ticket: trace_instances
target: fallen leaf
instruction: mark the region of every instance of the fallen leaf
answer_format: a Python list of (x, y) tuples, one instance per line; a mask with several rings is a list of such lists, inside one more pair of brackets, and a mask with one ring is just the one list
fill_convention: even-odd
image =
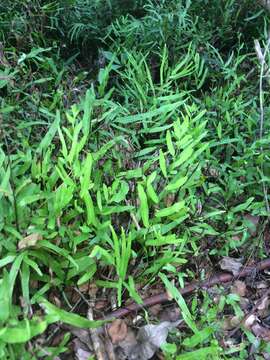
[(20, 240), (18, 244), (18, 248), (19, 250), (33, 246), (35, 246), (38, 241), (42, 240), (42, 235), (41, 235), (37, 233), (33, 233), (25, 237), (21, 240)]
[(265, 360), (270, 360), (270, 354), (265, 352), (262, 353), (262, 354)]
[(96, 302), (95, 305), (95, 309), (97, 310), (101, 310), (105, 308), (108, 304), (108, 302), (104, 300), (100, 300)]
[(76, 360), (89, 360), (92, 356), (93, 354), (91, 352), (84, 350), (80, 348), (75, 351)]
[(230, 323), (232, 327), (236, 327), (241, 323), (241, 319), (237, 316), (233, 316), (230, 321)]
[(236, 327), (235, 326), (235, 325), (231, 323), (231, 321), (233, 317), (231, 316), (226, 316), (228, 317), (224, 317), (222, 324), (222, 329), (226, 331), (231, 330)]
[(239, 303), (240, 306), (242, 310), (248, 310), (250, 306), (250, 302), (247, 298), (241, 297)]
[(248, 316), (244, 322), (244, 326), (248, 329), (252, 328), (251, 327), (255, 322), (256, 320), (257, 322), (257, 317), (253, 314), (252, 314)]
[(240, 297), (244, 297), (246, 294), (246, 285), (243, 281), (237, 280), (233, 283), (232, 290), (231, 288), (232, 293), (239, 295)]
[(152, 325), (152, 324), (144, 326), (140, 329), (137, 335), (137, 339), (138, 343), (134, 349), (131, 355), (130, 360), (147, 360), (153, 357), (155, 353), (166, 341), (170, 329), (177, 327), (181, 320), (173, 323), (166, 321), (163, 322), (158, 325)]
[[(63, 325), (61, 326), (65, 328), (64, 329), (70, 332), (71, 332), (72, 335), (78, 339), (75, 340), (78, 340), (80, 345), (79, 347), (82, 347), (81, 344), (82, 343), (88, 347), (90, 351), (91, 349), (92, 351), (92, 347), (90, 335), (88, 330), (68, 325)], [(76, 342), (73, 344), (77, 346), (78, 345)]]
[(108, 327), (108, 333), (110, 337), (113, 344), (116, 344), (122, 341), (126, 338), (128, 330), (128, 328), (124, 320), (119, 319), (115, 319)]
[(267, 296), (263, 297), (260, 301), (259, 299), (259, 304), (257, 308), (258, 312), (261, 317), (266, 317), (269, 313), (269, 306), (270, 302), (268, 297)]
[(159, 318), (162, 321), (166, 321), (175, 322), (179, 320), (180, 320), (181, 316), (181, 312), (178, 306), (171, 306), (165, 309), (160, 313)]
[(267, 283), (264, 281), (259, 282), (256, 286), (257, 288), (258, 289), (267, 289), (268, 287)]
[(97, 291), (98, 293), (98, 288), (96, 284), (94, 283), (90, 283), (88, 287), (88, 293), (90, 297), (96, 297)]
[[(83, 343), (79, 338), (77, 338), (73, 340), (72, 345), (73, 343), (73, 348), (75, 355), (76, 360), (87, 360), (91, 358), (92, 355), (93, 357), (93, 352), (88, 348), (87, 344)], [(90, 341), (89, 344), (90, 346)]]
[(223, 258), (219, 263), (220, 266), (222, 270), (225, 270), (230, 272), (233, 273), (234, 276), (237, 276), (239, 273), (242, 267), (242, 259), (238, 259), (229, 257), (223, 257)]
[(259, 338), (263, 339), (265, 341), (269, 342), (270, 340), (270, 330), (262, 326), (257, 323), (251, 327), (251, 329), (254, 335)]
[(129, 328), (128, 329), (127, 334), (124, 340), (120, 342), (119, 342), (117, 350), (116, 348), (117, 355), (117, 359), (123, 358), (124, 359), (130, 359), (132, 355), (130, 355), (134, 352), (134, 348), (135, 350), (138, 343), (137, 342), (136, 337), (133, 331)]

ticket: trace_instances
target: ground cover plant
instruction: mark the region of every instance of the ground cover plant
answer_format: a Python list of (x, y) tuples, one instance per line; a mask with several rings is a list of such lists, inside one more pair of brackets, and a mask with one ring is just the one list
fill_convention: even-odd
[(127, 0), (89, 1), (8, 0), (0, 6), (0, 348), (1, 359), (237, 359), (270, 359), (269, 290), (269, 157), (269, 15), (263, 2), (232, 0), (154, 1)]

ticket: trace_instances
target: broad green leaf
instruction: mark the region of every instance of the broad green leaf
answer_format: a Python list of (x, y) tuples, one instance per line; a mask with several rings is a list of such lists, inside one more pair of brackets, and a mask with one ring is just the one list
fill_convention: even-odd
[(9, 276), (6, 270), (7, 269), (4, 269), (2, 278), (0, 281), (0, 322), (5, 321), (9, 318), (10, 314), (10, 307), (12, 299), (12, 295), (11, 297), (9, 286), (10, 288)]
[(10, 167), (8, 167), (4, 173), (4, 175), (2, 181), (0, 185), (0, 201), (4, 195), (8, 193), (9, 193), (9, 188), (10, 172)]
[(185, 338), (182, 343), (182, 345), (186, 346), (191, 348), (196, 346), (202, 343), (208, 339), (214, 332), (215, 331), (214, 327), (207, 327), (199, 331), (195, 334), (189, 338)]
[(155, 215), (157, 217), (165, 217), (170, 216), (178, 212), (184, 208), (185, 208), (185, 201), (180, 201), (167, 208), (162, 209), (157, 211)]
[(58, 127), (58, 132), (59, 138), (61, 142), (62, 148), (62, 152), (65, 159), (67, 159), (68, 153), (68, 152), (65, 139), (63, 135), (62, 131), (60, 127)]
[(93, 163), (93, 158), (91, 154), (89, 152), (84, 162), (82, 167), (83, 171), (83, 175), (80, 180), (81, 182), (81, 188), (80, 195), (82, 198), (87, 194), (91, 180), (91, 175)]
[(140, 296), (136, 290), (135, 284), (134, 280), (132, 276), (129, 276), (128, 281), (128, 283), (124, 283), (125, 287), (128, 289), (130, 296), (133, 300), (139, 304), (142, 304), (143, 302), (142, 298)]
[(158, 204), (159, 203), (159, 199), (152, 185), (152, 184), (147, 182), (147, 194), (152, 201), (156, 204)]
[(102, 248), (98, 245), (95, 245), (90, 255), (90, 257), (95, 257), (99, 259), (100, 257), (104, 257), (104, 259), (106, 259), (108, 264), (111, 265), (115, 265), (115, 262), (113, 257), (110, 253), (110, 252)]
[(77, 282), (77, 283), (79, 286), (85, 283), (86, 282), (87, 282), (92, 278), (95, 273), (97, 269), (97, 267), (95, 263), (91, 265), (87, 270), (83, 276), (81, 277), (80, 278)]
[(177, 180), (169, 183), (165, 188), (166, 191), (170, 191), (179, 190), (180, 187), (187, 181), (188, 177), (186, 176), (182, 177), (181, 177)]
[(103, 207), (102, 214), (105, 215), (115, 214), (119, 213), (126, 212), (130, 211), (134, 209), (134, 206), (128, 205), (122, 205), (124, 206), (118, 205), (120, 206), (111, 206)]
[(242, 211), (247, 210), (253, 201), (254, 199), (254, 197), (250, 197), (246, 202), (235, 207), (230, 210), (234, 213)]
[(42, 240), (37, 244), (42, 248), (46, 248), (51, 250), (57, 254), (62, 256), (69, 260), (77, 269), (78, 267), (78, 266), (75, 260), (69, 255), (68, 251), (63, 248), (61, 248), (58, 246), (46, 240)]
[(191, 157), (194, 151), (193, 146), (193, 144), (192, 144), (185, 149), (183, 151), (180, 155), (178, 159), (174, 162), (173, 161), (172, 168), (174, 169), (180, 166), (181, 165)]
[(138, 184), (137, 190), (138, 188), (138, 194), (140, 202), (140, 213), (143, 223), (146, 228), (149, 227), (149, 210), (148, 206), (147, 197), (143, 188), (141, 184)]
[(175, 150), (173, 145), (170, 131), (168, 130), (166, 134), (166, 140), (169, 153), (174, 157), (175, 153)]
[(162, 114), (163, 116), (168, 113), (174, 111), (186, 101), (182, 100), (175, 103), (167, 104), (166, 104), (154, 110), (147, 112), (135, 115), (125, 116), (127, 117), (118, 118), (117, 121), (118, 123), (127, 124), (143, 121), (149, 120), (153, 118), (155, 116)]
[(55, 119), (51, 125), (49, 129), (44, 137), (40, 143), (36, 151), (39, 154), (43, 151), (47, 149), (51, 143), (54, 137), (57, 132), (60, 122), (60, 114), (59, 109), (56, 114)]
[(95, 214), (95, 210), (91, 196), (88, 191), (86, 192), (88, 193), (84, 194), (83, 199), (85, 203), (86, 209), (86, 211), (87, 225), (96, 225), (97, 223), (96, 215)]
[(116, 202), (118, 203), (124, 200), (125, 199), (127, 194), (129, 190), (129, 186), (127, 182), (123, 181), (121, 181), (120, 184), (120, 188), (113, 196), (110, 201), (111, 202)]
[(6, 330), (2, 333), (0, 333), (0, 340), (7, 343), (12, 344), (21, 343), (25, 343), (31, 339), (32, 338), (38, 335), (43, 333), (46, 329), (48, 325), (47, 320), (35, 319), (28, 320), (26, 319), (21, 321), (14, 324), (14, 328), (10, 326), (3, 329)]
[(0, 268), (1, 268), (12, 262), (13, 262), (16, 257), (15, 255), (9, 255), (7, 256), (2, 259), (0, 259)]
[(45, 194), (39, 193), (41, 194), (30, 195), (24, 196), (19, 202), (18, 200), (18, 205), (21, 207), (23, 207), (27, 205), (31, 204), (45, 198), (46, 197)]
[(153, 202), (157, 204), (159, 201), (159, 199), (152, 185), (152, 183), (155, 179), (157, 174), (158, 173), (154, 172), (147, 178), (146, 188), (147, 192), (147, 194)]
[(14, 261), (10, 269), (9, 276), (9, 295), (12, 296), (13, 290), (17, 276), (21, 266), (21, 264), (26, 253), (22, 253), (18, 255)]

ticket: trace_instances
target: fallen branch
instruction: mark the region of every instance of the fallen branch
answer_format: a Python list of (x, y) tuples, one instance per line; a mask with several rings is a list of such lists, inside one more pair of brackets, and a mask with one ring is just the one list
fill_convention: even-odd
[[(132, 303), (122, 308), (115, 310), (105, 317), (105, 319), (119, 318), (124, 317), (133, 312), (139, 311), (141, 309), (167, 302), (172, 300), (167, 292), (164, 292), (157, 295), (148, 298), (144, 300), (143, 304)], [(202, 289), (206, 289), (218, 284), (225, 283), (229, 282), (235, 279), (236, 277), (229, 273), (220, 273), (222, 274), (215, 275), (204, 281), (199, 281), (189, 284), (183, 288), (178, 290), (183, 295), (191, 293), (196, 290)], [(270, 268), (270, 258), (260, 262), (253, 266), (245, 267), (238, 273), (237, 278), (243, 278), (249, 275), (254, 272), (262, 271)]]

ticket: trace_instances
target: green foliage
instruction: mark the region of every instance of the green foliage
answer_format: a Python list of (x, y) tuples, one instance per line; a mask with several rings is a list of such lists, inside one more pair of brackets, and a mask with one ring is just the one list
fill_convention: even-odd
[[(216, 339), (221, 329), (218, 319), (225, 308), (243, 319), (237, 297), (220, 297), (220, 304), (214, 304), (205, 292), (202, 299), (194, 297), (191, 306), (181, 295), (170, 279), (180, 286), (196, 277), (194, 264), (207, 254), (213, 259), (226, 255), (242, 255), (255, 248), (259, 257), (265, 256), (263, 246), (252, 238), (245, 215), (268, 216), (264, 184), (269, 184), (269, 123), (265, 122), (264, 138), (258, 138), (258, 67), (253, 50), (254, 36), (259, 34), (262, 40), (264, 27), (268, 21), (261, 9), (248, 1), (177, 1), (169, 0), (141, 2), (137, 1), (31, 1), (23, 0), (0, 5), (0, 33), (2, 45), (0, 51), (0, 125), (0, 358), (15, 359), (31, 345), (32, 356), (49, 359), (67, 350), (68, 336), (54, 349), (46, 343), (41, 350), (34, 338), (47, 331), (52, 323), (61, 321), (74, 326), (89, 327), (100, 325), (70, 311), (73, 305), (68, 289), (84, 285), (90, 281), (109, 294), (116, 294), (118, 306), (122, 306), (128, 296), (141, 305), (142, 301), (138, 288), (161, 281), (178, 304), (188, 328), (184, 334), (172, 335), (172, 343), (165, 345), (163, 351), (170, 359), (227, 358), (235, 352), (243, 359), (247, 352), (248, 340), (230, 353), (220, 348)], [(61, 300), (61, 309), (50, 302), (53, 293)], [(265, 120), (269, 112), (269, 100), (265, 97)], [(243, 28), (244, 36), (234, 36)]]

